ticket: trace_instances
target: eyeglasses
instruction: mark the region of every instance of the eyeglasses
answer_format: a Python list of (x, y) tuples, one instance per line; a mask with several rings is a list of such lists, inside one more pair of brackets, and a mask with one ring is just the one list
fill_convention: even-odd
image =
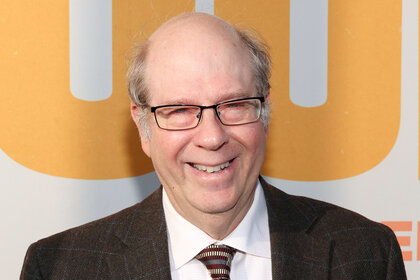
[(191, 129), (197, 127), (202, 117), (202, 110), (211, 108), (215, 110), (216, 115), (222, 124), (228, 126), (241, 125), (257, 121), (261, 115), (262, 103), (265, 101), (263, 97), (251, 97), (223, 102), (210, 106), (188, 105), (166, 105), (151, 107), (151, 112), (154, 113), (155, 119), (158, 127), (167, 130), (182, 130)]

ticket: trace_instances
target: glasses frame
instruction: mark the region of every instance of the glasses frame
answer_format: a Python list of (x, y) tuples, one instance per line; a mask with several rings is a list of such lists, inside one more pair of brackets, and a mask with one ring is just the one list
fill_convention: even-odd
[[(155, 121), (159, 128), (166, 130), (175, 131), (179, 131), (192, 129), (197, 127), (201, 121), (202, 117), (202, 113), (204, 109), (210, 109), (210, 108), (214, 109), (216, 115), (219, 120), (223, 125), (227, 126), (231, 126), (242, 125), (255, 122), (259, 120), (261, 116), (263, 103), (265, 102), (265, 98), (262, 96), (258, 96), (260, 97), (251, 97), (232, 100), (221, 102), (213, 105), (207, 106), (195, 105), (185, 104), (181, 104), (163, 105), (150, 107), (150, 112), (154, 114)], [(188, 106), (200, 108), (199, 117), (199, 119), (196, 125), (192, 127), (179, 129), (170, 129), (161, 127), (157, 119), (156, 110), (160, 108), (173, 107), (177, 107), (180, 106)], [(221, 105), (234, 102), (244, 101), (246, 100), (259, 100), (260, 102), (260, 106), (261, 106), (258, 118), (256, 120), (249, 122), (237, 124), (226, 124), (221, 120), (217, 110), (217, 107)]]

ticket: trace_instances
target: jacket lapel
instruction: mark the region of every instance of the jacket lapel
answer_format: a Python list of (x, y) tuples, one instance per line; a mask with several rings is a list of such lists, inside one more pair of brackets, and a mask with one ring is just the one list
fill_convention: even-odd
[(330, 255), (331, 245), (327, 238), (323, 238), (313, 230), (319, 218), (322, 213), (318, 210), (313, 208), (308, 204), (273, 187), (260, 178), (263, 188), (267, 206), (269, 221), (272, 262), (272, 270), (273, 280), (280, 279), (328, 279), (328, 269), (330, 261)]
[(110, 279), (159, 279), (166, 280), (171, 279), (169, 260), (166, 225), (162, 203), (162, 187), (161, 187), (142, 202), (133, 208), (126, 220), (116, 227), (117, 230), (114, 235), (114, 242), (118, 248), (115, 248), (115, 254), (107, 256), (106, 264), (109, 269)]

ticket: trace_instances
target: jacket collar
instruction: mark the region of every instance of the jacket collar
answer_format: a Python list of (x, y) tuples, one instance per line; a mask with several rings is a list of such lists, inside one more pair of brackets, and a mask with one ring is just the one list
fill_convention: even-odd
[(268, 184), (261, 176), (260, 179), (266, 200), (269, 221), (272, 263), (272, 270), (273, 280), (278, 279), (300, 279), (307, 278), (309, 274), (314, 279), (323, 279), (328, 277), (328, 269), (330, 261), (330, 255), (331, 245), (329, 240), (325, 238), (321, 238), (312, 232), (319, 219), (322, 214), (322, 210), (312, 207), (308, 200), (289, 195)]

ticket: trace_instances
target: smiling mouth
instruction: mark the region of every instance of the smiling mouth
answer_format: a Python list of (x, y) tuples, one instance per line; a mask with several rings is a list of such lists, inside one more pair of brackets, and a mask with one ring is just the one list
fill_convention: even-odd
[(219, 172), (226, 168), (232, 163), (233, 159), (225, 163), (215, 166), (208, 166), (189, 163), (192, 167), (200, 171), (208, 173), (212, 173)]

